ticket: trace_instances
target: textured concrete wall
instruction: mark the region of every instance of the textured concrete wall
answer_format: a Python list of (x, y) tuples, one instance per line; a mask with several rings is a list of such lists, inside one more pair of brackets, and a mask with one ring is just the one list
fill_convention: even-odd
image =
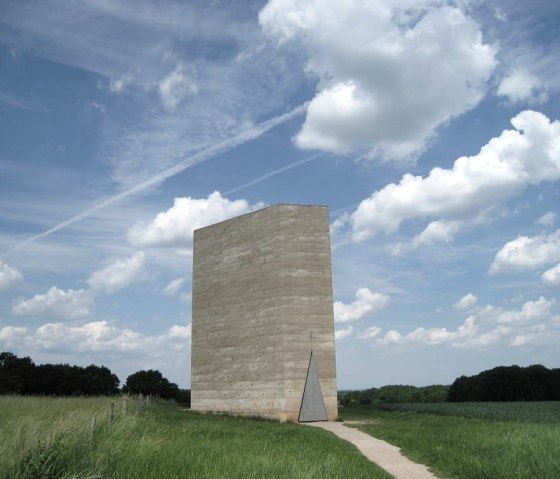
[(192, 409), (203, 411), (217, 411), (267, 416), (284, 420), (297, 421), (300, 409), (310, 355), (313, 350), (329, 420), (334, 420), (337, 415), (335, 354), (330, 243), (328, 212), (327, 207), (291, 205), (277, 205), (197, 230), (194, 234), (192, 338)]

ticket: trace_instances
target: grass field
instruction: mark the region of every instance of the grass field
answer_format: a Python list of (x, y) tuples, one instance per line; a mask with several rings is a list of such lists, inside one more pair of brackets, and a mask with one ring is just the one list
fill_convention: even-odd
[(412, 404), (392, 405), (390, 411), (373, 408), (346, 408), (341, 410), (341, 418), (358, 422), (354, 426), (371, 435), (399, 446), (410, 459), (428, 465), (435, 474), (442, 478), (486, 479), (536, 479), (558, 479), (560, 475), (560, 403), (440, 403), (436, 404)]
[[(126, 416), (122, 413), (120, 400), (116, 400), (115, 419), (109, 422), (110, 398), (73, 398), (63, 399), (16, 397), (0, 397), (0, 479), (173, 478), (372, 478), (387, 478), (391, 477), (367, 460), (351, 445), (320, 429), (255, 419), (202, 415), (183, 410), (172, 403), (161, 403), (143, 408), (137, 415), (131, 401)], [(357, 421), (354, 425), (365, 432), (399, 446), (410, 459), (427, 465), (441, 478), (497, 479), (502, 478), (560, 478), (560, 403), (504, 403), (390, 405), (391, 411), (374, 408), (343, 408), (341, 414), (342, 419)], [(92, 418), (97, 413), (95, 435), (91, 437)]]
[[(197, 414), (182, 410), (174, 404), (159, 404), (143, 408), (137, 416), (129, 405), (129, 414), (123, 416), (120, 410), (120, 400), (116, 402), (116, 414), (114, 422), (109, 422), (109, 406), (111, 398), (79, 398), (63, 399), (16, 397), (0, 397), (0, 479), (37, 478), (45, 479), (142, 478), (210, 478), (214, 479), (227, 478), (390, 478), (385, 472), (367, 460), (351, 445), (322, 430), (262, 420)], [(90, 442), (92, 416), (98, 413), (94, 439)]]
[(411, 412), (458, 416), (470, 418), (486, 419), (504, 421), (534, 422), (551, 424), (556, 423), (560, 424), (560, 401), (554, 402), (483, 402), (461, 403), (422, 403), (388, 404), (379, 405), (379, 409), (391, 411)]

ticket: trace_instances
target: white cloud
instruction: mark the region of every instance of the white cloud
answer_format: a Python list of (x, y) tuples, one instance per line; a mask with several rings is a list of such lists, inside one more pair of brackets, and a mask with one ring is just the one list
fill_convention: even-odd
[(341, 340), (352, 335), (353, 331), (353, 327), (350, 325), (345, 328), (339, 329), (335, 331), (335, 340)]
[(11, 349), (25, 342), (25, 339), (29, 328), (20, 327), (6, 326), (4, 327), (0, 327), (0, 350), (4, 350)]
[(467, 337), (471, 337), (474, 333), (476, 329), (473, 318), (467, 318), (464, 323), (455, 331), (450, 331), (445, 328), (432, 328), (426, 329), (421, 327), (407, 334), (404, 338), (405, 341), (415, 343), (420, 343), (430, 345), (437, 345), (443, 343), (460, 340)]
[(190, 344), (191, 334), (192, 334), (191, 327), (191, 323), (186, 326), (175, 325), (170, 328), (168, 332), (161, 336), (162, 339), (173, 340), (185, 341)]
[(384, 337), (377, 340), (376, 344), (383, 346), (388, 346), (399, 345), (404, 342), (404, 338), (400, 333), (395, 330), (389, 330), (384, 336)]
[(116, 325), (106, 321), (93, 321), (82, 325), (68, 324), (53, 321), (36, 328), (29, 328), (8, 326), (0, 327), (0, 350), (11, 351), (20, 356), (31, 356), (35, 361), (44, 362), (65, 362), (72, 364), (87, 365), (92, 363), (106, 365), (124, 381), (127, 375), (142, 369), (157, 368), (169, 379), (178, 383), (184, 383), (189, 377), (191, 330), (190, 324), (176, 324), (158, 334), (147, 335), (126, 327)]
[(496, 47), (484, 44), (478, 24), (459, 10), (434, 1), (416, 2), (409, 1), (343, 2), (335, 0), (316, 0), (305, 2), (294, 0), (270, 0), (259, 14), (259, 21), (265, 34), (283, 44), (294, 42), (307, 56), (307, 72), (319, 78), (318, 91), (308, 108), (306, 121), (294, 141), (301, 148), (313, 148), (339, 154), (368, 149), (370, 157), (397, 161), (417, 157), (439, 125), (475, 106), (485, 94), (486, 84), (495, 66)]
[(235, 200), (231, 201), (221, 196), (220, 192), (214, 192), (206, 199), (196, 199), (189, 197), (175, 198), (173, 206), (166, 211), (158, 213), (152, 222), (147, 225), (139, 223), (128, 231), (128, 240), (135, 245), (153, 247), (175, 247), (190, 251), (193, 242), (193, 230), (206, 226), (252, 211), (263, 206), (262, 202), (252, 206), (245, 200)]
[(487, 322), (492, 322), (509, 325), (516, 324), (525, 324), (544, 319), (550, 316), (552, 307), (556, 302), (553, 300), (548, 300), (541, 296), (537, 301), (528, 301), (522, 305), (521, 310), (502, 310), (499, 308), (487, 307), (479, 314), (481, 318)]
[(374, 293), (367, 288), (359, 288), (356, 293), (356, 300), (349, 304), (345, 304), (338, 301), (334, 302), (333, 308), (334, 310), (335, 323), (341, 323), (358, 321), (366, 315), (377, 311), (383, 308), (387, 303), (389, 299), (389, 296), (381, 293)]
[(489, 274), (494, 274), (509, 271), (519, 271), (536, 268), (544, 265), (560, 261), (560, 229), (552, 234), (532, 237), (521, 236), (505, 244), (496, 255), (489, 269)]
[(170, 109), (175, 109), (186, 96), (197, 94), (198, 88), (194, 78), (194, 73), (192, 68), (187, 68), (184, 64), (179, 63), (176, 68), (159, 83), (159, 92), (162, 100), (165, 106)]
[(22, 273), (17, 269), (12, 267), (0, 260), (0, 292), (5, 291), (11, 288), (15, 285), (22, 281), (23, 277)]
[(422, 245), (431, 245), (435, 243), (447, 243), (453, 241), (453, 235), (459, 230), (459, 223), (455, 221), (433, 221), (427, 226), (423, 232), (413, 238), (412, 242), (412, 246), (416, 248)]
[(130, 329), (117, 327), (105, 320), (90, 322), (79, 326), (69, 325), (59, 322), (52, 322), (38, 327), (35, 331), (31, 331), (27, 328), (17, 328), (9, 326), (0, 329), (0, 346), (7, 345), (31, 348), (37, 351), (55, 351), (63, 353), (87, 353), (91, 352), (128, 353), (136, 352), (148, 354), (157, 350), (182, 350), (190, 345), (191, 331), (191, 325), (174, 325), (162, 334), (151, 336), (142, 334)]
[(70, 320), (88, 316), (92, 311), (94, 303), (94, 297), (90, 292), (82, 289), (78, 290), (69, 290), (65, 291), (53, 286), (46, 294), (38, 294), (29, 300), (20, 299), (12, 306), (12, 314), (20, 316), (51, 317), (59, 319), (65, 319)]
[(377, 337), (382, 331), (382, 328), (374, 326), (368, 328), (365, 332), (359, 335), (360, 340), (361, 339), (373, 339)]
[(560, 286), (560, 262), (557, 265), (550, 269), (544, 272), (541, 276), (542, 281), (546, 284), (550, 286)]
[(552, 212), (547, 212), (537, 219), (536, 223), (545, 226), (549, 226), (547, 227), (553, 226), (556, 220), (556, 213)]
[(468, 310), (472, 308), (476, 305), (478, 300), (476, 296), (471, 293), (468, 293), (463, 297), (456, 303), (452, 306), (457, 311), (464, 311)]
[(513, 103), (525, 101), (533, 104), (538, 103), (542, 103), (546, 101), (548, 97), (545, 85), (534, 75), (524, 70), (511, 70), (500, 82), (497, 92), (498, 95), (506, 97)]
[[(95, 321), (79, 326), (69, 326), (59, 322), (46, 324), (38, 328), (33, 337), (34, 343), (44, 349), (57, 349), (62, 348), (66, 350), (79, 352), (92, 351), (127, 351), (146, 347), (149, 339), (141, 334), (128, 329), (121, 329), (111, 325), (106, 321)], [(69, 343), (65, 348), (64, 343)]]
[(347, 213), (343, 213), (330, 224), (330, 235), (333, 236), (341, 230), (349, 223), (350, 219), (350, 215)]
[(419, 218), (440, 217), (439, 221), (461, 221), (481, 215), (499, 203), (516, 194), (527, 185), (560, 179), (560, 121), (551, 122), (544, 114), (528, 110), (519, 114), (510, 121), (516, 130), (506, 130), (483, 147), (476, 156), (457, 158), (452, 169), (433, 168), (426, 178), (405, 173), (399, 184), (391, 183), (362, 201), (350, 218), (354, 241), (361, 241), (380, 232), (391, 233), (396, 231), (404, 220)]
[(111, 293), (117, 291), (142, 278), (145, 256), (144, 252), (138, 252), (129, 258), (116, 260), (102, 269), (94, 272), (88, 280), (89, 285), (95, 290), (102, 290)]
[(178, 278), (169, 282), (166, 286), (162, 291), (162, 293), (168, 296), (175, 296), (184, 283), (185, 282), (185, 278)]
[(450, 330), (444, 327), (418, 328), (408, 333), (404, 334), (392, 329), (380, 337), (381, 328), (373, 328), (372, 334), (363, 334), (360, 338), (373, 340), (374, 344), (384, 346), (429, 345), (446, 345), (458, 348), (484, 348), (497, 345), (518, 346), (530, 344), (553, 344), (560, 339), (560, 316), (553, 314), (552, 310), (556, 301), (541, 297), (537, 300), (525, 302), (519, 310), (508, 310), (490, 305), (476, 308), (456, 330)]

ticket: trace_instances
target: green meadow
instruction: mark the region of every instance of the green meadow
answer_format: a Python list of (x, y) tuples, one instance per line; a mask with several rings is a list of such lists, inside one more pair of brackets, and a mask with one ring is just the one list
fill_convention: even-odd
[[(120, 398), (55, 398), (2, 396), (0, 400), (0, 479), (16, 479), (171, 478), (375, 478), (390, 478), (388, 474), (367, 460), (351, 445), (320, 429), (259, 419), (199, 414), (184, 409), (171, 402), (159, 402), (136, 410), (135, 401), (130, 399), (125, 415)], [(556, 402), (544, 403), (453, 403), (384, 405), (385, 410), (375, 407), (340, 408), (341, 418), (349, 425), (400, 447), (410, 459), (427, 465), (438, 477), (479, 479), (520, 478), (557, 479), (560, 475), (560, 405)], [(115, 404), (114, 415), (111, 421), (111, 401)]]
[(427, 465), (440, 478), (489, 479), (558, 479), (560, 475), (560, 402), (509, 402), (505, 403), (452, 403), (383, 405), (383, 410), (378, 407), (341, 408), (340, 412), (343, 419), (364, 432), (398, 446), (406, 456), (415, 461)]
[[(119, 399), (103, 398), (49, 398), (6, 396), (0, 398), (0, 479), (37, 478), (45, 479), (142, 478), (166, 479), (171, 478), (322, 478), (390, 478), (388, 474), (367, 460), (351, 445), (320, 429), (256, 419), (197, 414), (182, 409), (174, 403), (159, 403), (136, 410), (131, 400), (125, 416)], [(115, 417), (110, 421), (110, 401), (115, 401)], [(96, 412), (96, 428), (92, 439), (92, 420)]]

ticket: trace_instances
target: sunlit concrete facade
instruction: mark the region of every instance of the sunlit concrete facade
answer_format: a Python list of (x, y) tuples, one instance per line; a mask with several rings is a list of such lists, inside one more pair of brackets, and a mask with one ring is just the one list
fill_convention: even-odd
[(282, 421), (297, 421), (312, 351), (329, 421), (336, 419), (337, 413), (335, 352), (330, 241), (328, 209), (320, 206), (276, 205), (194, 231), (192, 318), (192, 393), (191, 406), (193, 410), (255, 415), (277, 418)]

